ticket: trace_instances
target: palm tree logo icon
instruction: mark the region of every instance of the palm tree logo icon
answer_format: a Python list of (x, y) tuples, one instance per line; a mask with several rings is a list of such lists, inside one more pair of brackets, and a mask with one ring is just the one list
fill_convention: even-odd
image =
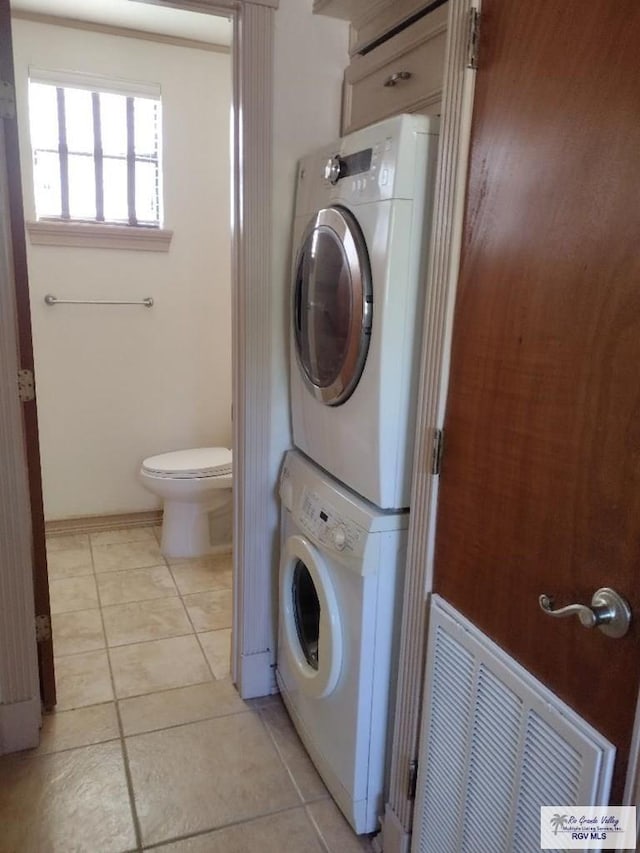
[(554, 835), (557, 835), (559, 829), (565, 829), (564, 823), (568, 816), (567, 814), (561, 815), (556, 813), (550, 820), (551, 825), (554, 827)]

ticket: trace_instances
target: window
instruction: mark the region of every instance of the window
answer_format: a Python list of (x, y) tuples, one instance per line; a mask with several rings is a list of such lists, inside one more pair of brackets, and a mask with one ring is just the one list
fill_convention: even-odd
[(161, 109), (159, 94), (124, 91), (106, 81), (101, 86), (95, 81), (86, 82), (67, 74), (60, 80), (52, 79), (53, 75), (43, 72), (48, 79), (32, 75), (30, 80), (29, 105), (36, 209), (38, 220), (101, 223), (160, 228), (162, 216), (160, 151)]

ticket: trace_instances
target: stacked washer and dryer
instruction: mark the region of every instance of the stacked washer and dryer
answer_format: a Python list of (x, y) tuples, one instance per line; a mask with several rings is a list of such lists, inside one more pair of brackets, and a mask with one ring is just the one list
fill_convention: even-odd
[(294, 451), (287, 452), (281, 473), (282, 531), (279, 588), (280, 606), (277, 681), (287, 709), (309, 753), (333, 797), (357, 833), (376, 831), (382, 813), (387, 749), (390, 742), (390, 701), (394, 691), (401, 590), (406, 550), (425, 266), (438, 131), (437, 119), (403, 114), (356, 132), (300, 162), (295, 211), (290, 377)]

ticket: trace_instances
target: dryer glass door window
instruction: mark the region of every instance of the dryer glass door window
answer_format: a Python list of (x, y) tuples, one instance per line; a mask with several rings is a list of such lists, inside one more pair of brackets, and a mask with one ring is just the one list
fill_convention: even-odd
[(309, 390), (323, 403), (334, 406), (345, 402), (355, 389), (363, 371), (370, 340), (373, 301), (369, 260), (364, 238), (356, 220), (348, 210), (337, 206), (321, 210), (307, 227), (297, 259), (294, 301), (294, 326), (298, 364)]
[(292, 584), (293, 609), (298, 639), (307, 663), (316, 671), (319, 667), (318, 647), (320, 620), (320, 604), (313, 580), (306, 565), (299, 559), (294, 568)]

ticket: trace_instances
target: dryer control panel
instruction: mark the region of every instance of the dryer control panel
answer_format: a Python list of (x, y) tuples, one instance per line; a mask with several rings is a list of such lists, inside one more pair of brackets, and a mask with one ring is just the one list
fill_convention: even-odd
[(341, 515), (325, 500), (321, 499), (319, 495), (305, 486), (301, 492), (299, 504), (296, 515), (298, 523), (301, 529), (324, 546), (339, 552), (345, 552), (352, 556), (360, 556), (364, 553), (365, 533), (353, 521)]

